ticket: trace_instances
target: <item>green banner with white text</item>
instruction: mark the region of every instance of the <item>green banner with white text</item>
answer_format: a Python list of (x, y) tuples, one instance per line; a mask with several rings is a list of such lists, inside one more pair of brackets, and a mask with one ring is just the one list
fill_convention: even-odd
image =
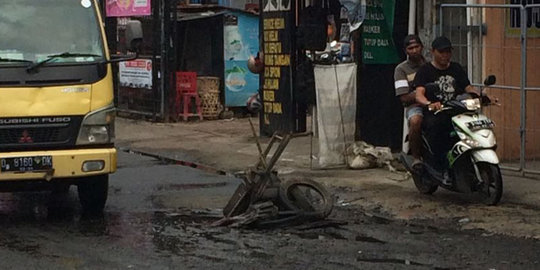
[(399, 57), (397, 53), (395, 44), (392, 37), (393, 32), (395, 5), (395, 0), (367, 0), (366, 17), (363, 23), (362, 42), (362, 58), (364, 64), (393, 64), (400, 61)]

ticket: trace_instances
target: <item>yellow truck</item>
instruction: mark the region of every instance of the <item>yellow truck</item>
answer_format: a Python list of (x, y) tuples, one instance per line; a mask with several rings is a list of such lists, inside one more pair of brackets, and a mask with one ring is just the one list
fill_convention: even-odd
[[(83, 211), (102, 211), (107, 200), (108, 176), (116, 170), (117, 153), (114, 144), (115, 111), (113, 99), (113, 85), (111, 63), (134, 58), (111, 57), (108, 51), (99, 5), (95, 0), (0, 0), (0, 191), (17, 191), (33, 189), (48, 189), (57, 192), (67, 192), (72, 184), (77, 186)], [(142, 38), (140, 23), (127, 24), (126, 41), (135, 47)]]

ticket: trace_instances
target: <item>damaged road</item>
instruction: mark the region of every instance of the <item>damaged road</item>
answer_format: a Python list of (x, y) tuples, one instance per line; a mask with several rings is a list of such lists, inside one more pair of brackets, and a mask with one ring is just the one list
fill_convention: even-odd
[[(221, 217), (221, 210), (241, 181), (233, 177), (221, 176), (183, 166), (167, 165), (153, 158), (121, 152), (119, 156), (119, 171), (112, 176), (106, 210), (103, 216), (86, 216), (81, 213), (74, 188), (60, 201), (54, 200), (46, 193), (0, 193), (0, 253), (2, 268), (11, 269), (228, 269), (509, 269), (540, 269), (540, 244), (538, 240), (496, 235), (483, 230), (458, 230), (455, 221), (401, 220), (393, 218), (381, 208), (366, 208), (350, 200), (338, 199), (331, 215), (326, 220), (290, 226), (263, 228), (235, 228), (210, 226)], [(336, 190), (352, 198), (357, 191)]]

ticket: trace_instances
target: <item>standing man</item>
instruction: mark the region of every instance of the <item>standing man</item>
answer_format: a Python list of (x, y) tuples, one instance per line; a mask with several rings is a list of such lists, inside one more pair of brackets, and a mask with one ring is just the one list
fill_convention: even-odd
[(416, 102), (416, 94), (413, 87), (413, 81), (417, 72), (421, 66), (425, 64), (425, 60), (422, 54), (423, 48), (423, 44), (417, 35), (407, 35), (404, 40), (404, 47), (408, 58), (397, 66), (394, 73), (395, 87), (396, 94), (400, 99), (401, 102), (406, 109), (405, 115), (408, 121), (409, 129), (409, 135), (408, 133), (410, 147), (414, 160), (411, 167), (415, 170), (420, 170), (422, 165), (421, 156), (421, 129), (423, 117), (423, 109), (421, 105)]
[[(432, 43), (432, 51), (433, 60), (419, 69), (415, 77), (414, 82), (416, 93), (416, 102), (429, 111), (424, 114), (424, 126), (428, 140), (432, 145), (432, 149), (435, 155), (441, 158), (441, 162), (445, 152), (451, 147), (451, 142), (449, 138), (449, 134), (452, 129), (450, 118), (447, 114), (434, 115), (433, 112), (441, 109), (441, 104), (448, 101), (453, 100), (459, 95), (466, 92), (480, 96), (480, 92), (475, 89), (471, 84), (464, 69), (457, 63), (451, 61), (453, 47), (449, 39), (443, 36), (435, 39)], [(438, 86), (436, 91), (426, 93), (426, 86), (430, 83), (434, 83)]]

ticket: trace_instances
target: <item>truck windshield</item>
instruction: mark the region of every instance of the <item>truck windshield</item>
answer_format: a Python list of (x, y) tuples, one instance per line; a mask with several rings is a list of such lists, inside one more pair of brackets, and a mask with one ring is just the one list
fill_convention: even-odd
[(53, 55), (69, 53), (66, 57), (56, 57), (46, 63), (86, 63), (104, 59), (104, 48), (93, 0), (0, 0), (0, 60), (0, 65), (26, 65), (42, 61)]

